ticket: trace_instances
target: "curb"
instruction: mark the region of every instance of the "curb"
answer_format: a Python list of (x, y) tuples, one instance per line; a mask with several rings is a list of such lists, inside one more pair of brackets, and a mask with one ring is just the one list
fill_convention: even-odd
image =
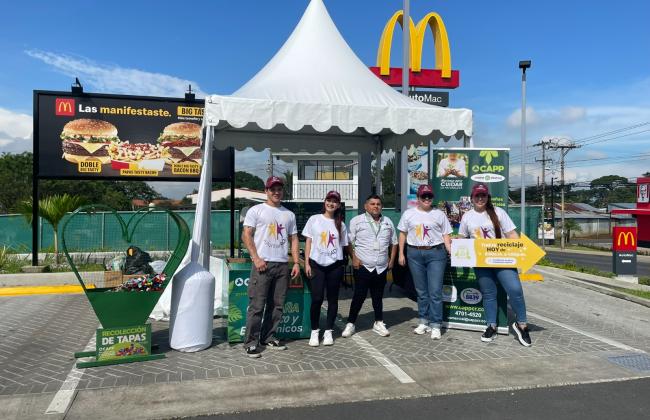
[(579, 279), (570, 275), (576, 273), (568, 270), (547, 267), (541, 268), (536, 265), (535, 270), (543, 274), (560, 277), (560, 280), (573, 285), (625, 300), (650, 308), (650, 300), (628, 294), (612, 289), (612, 287), (619, 287), (592, 280)]

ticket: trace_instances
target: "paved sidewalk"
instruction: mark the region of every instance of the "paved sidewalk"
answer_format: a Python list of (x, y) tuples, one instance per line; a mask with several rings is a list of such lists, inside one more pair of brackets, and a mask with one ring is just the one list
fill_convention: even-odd
[[(563, 282), (561, 278), (547, 275), (545, 282), (524, 284), (534, 345), (530, 348), (521, 347), (513, 336), (501, 336), (493, 343), (480, 343), (480, 333), (456, 330), (447, 330), (439, 341), (411, 333), (417, 319), (416, 305), (395, 288), (385, 298), (385, 320), (391, 332), (391, 337), (380, 337), (371, 331), (372, 309), (368, 298), (357, 325), (356, 339), (340, 339), (340, 330), (335, 332), (335, 346), (310, 348), (305, 340), (290, 342), (288, 351), (265, 351), (259, 360), (244, 356), (241, 344), (232, 346), (225, 342), (225, 319), (214, 319), (214, 346), (199, 353), (180, 353), (168, 349), (168, 323), (153, 322), (154, 340), (168, 357), (161, 360), (81, 370), (81, 377), (72, 393), (74, 398), (65, 418), (124, 418), (162, 418), (252, 410), (285, 406), (301, 406), (381, 399), (413, 397), (606, 381), (650, 376), (650, 308), (645, 307)], [(42, 418), (69, 375), (74, 363), (73, 352), (82, 350), (93, 336), (97, 321), (84, 295), (0, 297), (0, 418)], [(343, 290), (339, 312), (347, 316), (351, 292)], [(46, 418), (62, 418), (64, 413), (48, 414)]]

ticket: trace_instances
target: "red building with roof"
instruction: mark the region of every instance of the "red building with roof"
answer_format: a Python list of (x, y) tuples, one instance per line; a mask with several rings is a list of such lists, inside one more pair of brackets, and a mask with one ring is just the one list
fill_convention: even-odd
[(638, 246), (650, 248), (650, 177), (639, 177), (637, 180), (637, 200), (635, 209), (624, 209), (612, 210), (612, 214), (622, 214), (631, 215), (636, 218), (637, 223), (638, 241)]

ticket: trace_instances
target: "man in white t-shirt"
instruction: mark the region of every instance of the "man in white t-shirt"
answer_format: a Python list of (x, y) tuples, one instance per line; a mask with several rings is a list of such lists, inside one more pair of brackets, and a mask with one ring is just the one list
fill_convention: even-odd
[(283, 194), (283, 182), (280, 178), (273, 176), (268, 178), (265, 184), (266, 202), (252, 207), (248, 210), (243, 225), (242, 240), (248, 250), (254, 265), (251, 271), (248, 288), (249, 303), (247, 314), (244, 348), (249, 357), (261, 357), (259, 345), (264, 345), (269, 349), (287, 349), (274, 335), (280, 322), (289, 281), (288, 248), (291, 243), (291, 253), (294, 263), (290, 274), (293, 279), (299, 275), (299, 246), (295, 214), (281, 205)]
[(458, 157), (458, 153), (449, 153), (448, 157), (441, 160), (438, 165), (437, 176), (440, 177), (467, 177), (466, 166), (466, 161), (463, 159)]

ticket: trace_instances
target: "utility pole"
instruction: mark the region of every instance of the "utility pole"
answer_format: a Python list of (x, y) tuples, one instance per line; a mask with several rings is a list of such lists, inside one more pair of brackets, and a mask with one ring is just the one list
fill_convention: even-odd
[(565, 188), (565, 178), (564, 174), (565, 162), (565, 158), (569, 151), (581, 146), (575, 144), (572, 140), (565, 138), (553, 138), (551, 149), (560, 150), (561, 182), (561, 249), (565, 250), (565, 205), (564, 200)]
[(543, 140), (538, 143), (532, 146), (541, 146), (542, 150), (542, 159), (536, 159), (536, 161), (541, 162), (542, 166), (542, 192), (541, 196), (542, 206), (542, 248), (546, 251), (545, 230), (546, 209), (545, 206), (545, 182), (546, 162), (552, 162), (552, 159), (546, 159), (545, 154), (546, 148), (549, 143)]

